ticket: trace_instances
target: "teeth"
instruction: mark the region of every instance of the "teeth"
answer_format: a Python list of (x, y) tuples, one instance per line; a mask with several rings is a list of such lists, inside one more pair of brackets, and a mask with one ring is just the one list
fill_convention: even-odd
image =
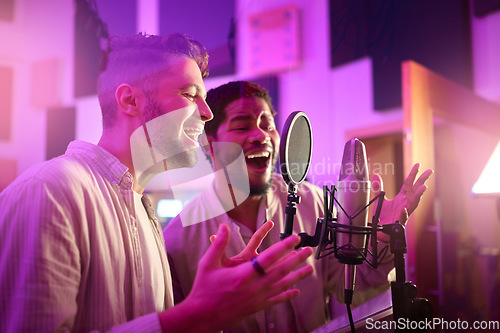
[(193, 128), (185, 128), (184, 131), (185, 132), (188, 134), (194, 134), (192, 135), (196, 134), (201, 135), (203, 131), (204, 130)]
[(261, 152), (263, 153), (258, 153), (252, 154), (247, 156), (247, 158), (255, 158), (264, 157), (268, 158), (270, 155), (270, 153), (268, 152)]
[(185, 128), (184, 131), (186, 135), (196, 141), (201, 134), (203, 133), (203, 130), (199, 128)]

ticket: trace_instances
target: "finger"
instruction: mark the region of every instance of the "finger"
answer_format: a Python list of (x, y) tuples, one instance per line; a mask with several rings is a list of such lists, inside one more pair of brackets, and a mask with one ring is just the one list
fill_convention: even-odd
[(280, 261), (281, 260), (285, 260), (290, 257), (296, 254), (296, 251), (293, 251), (287, 254), (278, 261), (279, 263)]
[(411, 199), (413, 202), (416, 198), (416, 200), (420, 200), (420, 198), (427, 189), (429, 187), (426, 185), (422, 185), (415, 189), (415, 190), (411, 197), (408, 199)]
[(414, 185), (414, 187), (419, 188), (423, 185), (425, 184), (425, 183), (430, 177), (434, 172), (432, 169), (428, 169), (420, 175), (420, 176), (417, 180)]
[(420, 198), (427, 188), (427, 184), (426, 186), (425, 183), (430, 177), (434, 172), (432, 169), (429, 169), (422, 173), (413, 186), (411, 191), (410, 191), (409, 195), (412, 201), (416, 199), (416, 200), (420, 200)]
[(283, 257), (279, 259), (276, 263), (280, 263), (281, 261), (285, 260), (290, 257), (296, 254), (296, 251), (292, 251), (290, 252)]
[(267, 235), (272, 228), (273, 228), (274, 224), (272, 221), (267, 221), (254, 233), (249, 242), (247, 246), (247, 248), (251, 249), (251, 250), (256, 252), (263, 240)]
[(415, 193), (411, 193), (405, 198), (407, 199), (407, 203), (406, 207), (408, 208), (408, 212), (410, 216), (411, 215), (418, 205), (420, 201), (422, 196), (429, 186), (425, 185), (421, 185), (421, 186), (417, 188), (414, 192)]
[(287, 275), (276, 283), (275, 282), (274, 287), (278, 288), (278, 290), (281, 289), (283, 291), (290, 288), (298, 282), (306, 277), (310, 275), (314, 272), (314, 268), (310, 265), (307, 265), (287, 274)]
[(211, 235), (209, 239), (211, 243), (213, 243), (217, 236), (215, 235)]
[(291, 251), (300, 243), (300, 239), (298, 235), (290, 235), (283, 240), (279, 242), (274, 244), (259, 255), (259, 263), (265, 270), (276, 262), (281, 258)]
[(220, 224), (217, 235), (215, 236), (213, 241), (211, 245), (202, 258), (203, 262), (214, 263), (214, 262), (218, 263), (222, 263), (223, 259), (225, 256), (225, 250), (229, 241), (229, 232), (227, 224)]
[(284, 302), (288, 301), (300, 295), (300, 290), (298, 289), (289, 289), (275, 296), (268, 299), (268, 303), (267, 306), (271, 306)]
[(420, 163), (416, 163), (412, 168), (412, 169), (409, 174), (405, 180), (400, 192), (404, 194), (405, 195), (410, 191), (414, 184), (415, 179), (417, 174), (418, 174), (420, 167)]
[(299, 266), (303, 264), (306, 260), (312, 253), (312, 249), (308, 247), (302, 248), (280, 260), (273, 265), (268, 267), (267, 272), (271, 279), (276, 281), (281, 279), (294, 270)]
[[(283, 301), (297, 296), (297, 294), (290, 288), (303, 279), (312, 274), (314, 270), (312, 266), (308, 265), (290, 273), (280, 280), (273, 285), (270, 289), (270, 297), (269, 301)], [(293, 291), (289, 294), (288, 291)]]

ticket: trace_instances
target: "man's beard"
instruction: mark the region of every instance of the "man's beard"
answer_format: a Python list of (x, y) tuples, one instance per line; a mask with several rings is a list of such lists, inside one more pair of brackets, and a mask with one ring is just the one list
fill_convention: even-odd
[[(269, 190), (272, 186), (273, 184), (274, 174), (274, 170), (272, 170), (267, 180), (264, 184), (260, 185), (250, 185), (250, 191), (249, 196), (261, 196), (267, 194)], [(274, 168), (274, 165), (275, 167), (277, 161), (277, 157), (276, 150), (273, 150), (271, 166)]]
[(146, 104), (144, 116), (144, 121), (147, 122), (165, 113), (154, 94), (155, 93), (149, 92), (145, 92), (146, 98)]
[(268, 191), (271, 187), (273, 182), (273, 173), (271, 172), (269, 177), (265, 184), (261, 185), (257, 185), (250, 186), (250, 191), (249, 195), (252, 196), (259, 196), (267, 194)]
[(133, 132), (131, 138), (131, 152), (134, 165), (134, 170), (139, 183), (144, 188), (153, 177), (162, 172), (180, 168), (191, 168), (197, 163), (196, 148), (184, 146), (179, 137), (179, 131), (178, 126), (183, 127), (182, 122), (185, 118), (185, 112), (192, 112), (185, 107), (177, 110), (166, 112), (163, 107), (159, 104), (155, 98), (148, 98), (143, 120), (144, 124)]

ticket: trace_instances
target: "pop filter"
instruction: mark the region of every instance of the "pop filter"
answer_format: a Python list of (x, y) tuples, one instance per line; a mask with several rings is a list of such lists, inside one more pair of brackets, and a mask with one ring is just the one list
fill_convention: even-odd
[(312, 152), (312, 131), (309, 119), (305, 113), (301, 111), (295, 111), (289, 115), (284, 125), (282, 133), (282, 140), (280, 146), (280, 167), (283, 179), (287, 183), (288, 187), (287, 207), (285, 209), (285, 216), (284, 231), (280, 234), (280, 238), (283, 239), (291, 235), (293, 231), (293, 223), (296, 210), (295, 204), (300, 203), (300, 197), (296, 195), (298, 189), (298, 185), (305, 180), (310, 164)]
[(282, 176), (284, 180), (290, 188), (296, 186), (305, 180), (310, 164), (312, 152), (312, 131), (309, 119), (305, 113), (301, 111), (294, 111), (288, 117), (284, 125), (282, 133), (282, 140), (280, 144), (280, 164)]

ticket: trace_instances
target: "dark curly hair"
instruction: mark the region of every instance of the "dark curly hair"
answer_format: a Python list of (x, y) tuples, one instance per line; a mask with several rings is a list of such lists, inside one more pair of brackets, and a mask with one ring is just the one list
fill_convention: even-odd
[(246, 97), (259, 97), (265, 100), (274, 116), (276, 113), (273, 108), (269, 94), (266, 89), (255, 83), (248, 81), (233, 81), (208, 91), (206, 101), (213, 113), (213, 119), (205, 124), (205, 133), (215, 138), (216, 138), (216, 133), (220, 125), (226, 119), (225, 109), (230, 103), (238, 99)]

